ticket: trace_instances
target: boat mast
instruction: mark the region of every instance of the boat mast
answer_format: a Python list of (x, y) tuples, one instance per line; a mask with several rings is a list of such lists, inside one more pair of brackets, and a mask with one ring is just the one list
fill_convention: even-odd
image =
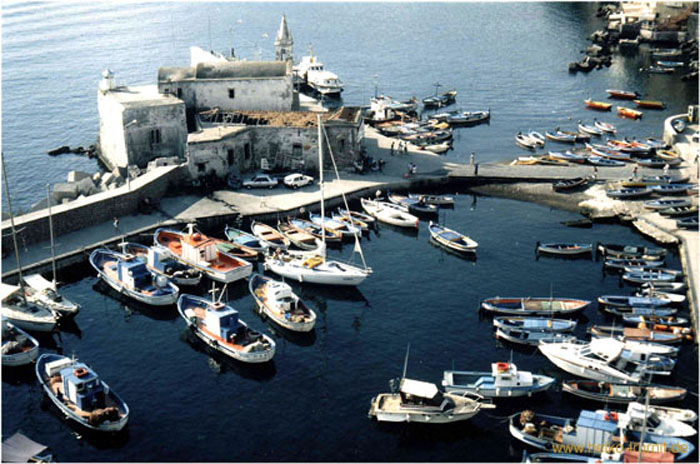
[(17, 241), (16, 236), (16, 232), (13, 213), (11, 204), (8, 181), (5, 168), (4, 156), (4, 152), (0, 152), (0, 159), (2, 166), (2, 173), (4, 180), (5, 193), (7, 198), (13, 242), (15, 253), (19, 278), (19, 284), (22, 290), (20, 293), (26, 305), (26, 298), (24, 289), (24, 285)]
[(323, 151), (322, 144), (323, 138), (322, 138), (321, 115), (317, 113), (318, 139), (318, 151), (319, 173), (320, 198), (321, 206), (321, 225), (322, 241), (325, 250), (325, 244), (326, 240), (325, 235), (325, 215), (324, 194), (323, 171)]
[(50, 184), (47, 184), (47, 199), (48, 211), (49, 223), (50, 235), (51, 253), (52, 263), (53, 279), (52, 283), (55, 291), (57, 287), (57, 279), (56, 266), (55, 251), (52, 216), (51, 205)]
[(407, 346), (407, 350), (405, 358), (404, 367), (402, 377), (403, 380), (406, 376), (408, 359), (409, 357), (410, 346), (410, 342)]

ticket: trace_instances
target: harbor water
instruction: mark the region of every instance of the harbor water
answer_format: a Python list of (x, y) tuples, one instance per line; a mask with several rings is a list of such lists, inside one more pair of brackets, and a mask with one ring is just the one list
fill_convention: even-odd
[[(74, 355), (91, 366), (130, 405), (130, 423), (123, 432), (106, 437), (72, 426), (44, 396), (32, 368), (2, 371), (2, 438), (19, 431), (52, 449), (60, 461), (518, 461), (525, 446), (510, 437), (506, 417), (527, 407), (546, 414), (575, 417), (581, 409), (603, 407), (563, 394), (558, 386), (534, 397), (502, 401), (468, 421), (451, 425), (379, 424), (366, 417), (372, 397), (389, 389), (389, 380), (401, 375), (406, 348), (410, 344), (407, 377), (439, 383), (445, 369), (489, 370), (492, 362), (513, 360), (521, 370), (543, 373), (561, 380), (572, 378), (535, 351), (495, 341), (490, 319), (479, 316), (479, 300), (495, 296), (557, 296), (594, 300), (600, 295), (632, 292), (615, 274), (603, 274), (600, 260), (535, 257), (536, 241), (650, 244), (631, 229), (613, 224), (597, 224), (591, 229), (566, 228), (559, 222), (579, 218), (576, 214), (518, 201), (476, 196), (463, 192), (456, 195), (456, 206), (440, 212), (440, 221), (479, 242), (476, 260), (460, 258), (429, 243), (426, 221), (416, 234), (384, 226), (361, 241), (372, 274), (359, 288), (334, 288), (291, 283), (295, 290), (319, 315), (315, 330), (307, 336), (293, 336), (259, 318), (245, 281), (229, 285), (227, 298), (250, 326), (273, 336), (278, 346), (273, 362), (261, 366), (243, 365), (209, 350), (189, 332), (174, 308), (150, 309), (119, 298), (87, 268), (60, 276), (65, 296), (82, 304), (82, 312), (57, 335), (39, 337), (44, 351)], [(312, 42), (315, 54), (346, 82), (345, 104), (367, 104), (377, 81), (380, 92), (401, 99), (430, 95), (434, 81), (458, 90), (457, 106), (469, 110), (492, 109), (491, 124), (457, 130), (455, 148), (446, 156), (465, 161), (475, 151), (479, 162), (504, 160), (522, 154), (512, 140), (518, 130), (574, 129), (578, 118), (590, 122), (594, 116), (615, 123), (626, 137), (661, 135), (662, 121), (697, 100), (697, 83), (681, 83), (679, 76), (639, 75), (636, 71), (649, 55), (615, 56), (611, 68), (571, 76), (566, 67), (588, 43), (585, 36), (602, 26), (591, 4), (570, 3), (426, 4), (263, 4), (181, 3), (109, 4), (20, 2), (3, 5), (3, 145), (14, 206), (26, 208), (43, 197), (45, 183), (64, 181), (68, 170), (97, 170), (97, 162), (72, 155), (50, 158), (44, 152), (59, 145), (91, 145), (97, 132), (96, 87), (103, 68), (114, 69), (118, 81), (130, 84), (154, 83), (158, 66), (189, 64), (188, 46), (227, 50), (233, 45), (241, 57), (269, 59), (281, 14), (287, 14), (298, 58)], [(667, 111), (646, 111), (642, 121), (629, 121), (584, 110), (584, 98), (605, 99), (605, 88), (627, 88), (666, 102)], [(698, 361), (695, 344), (685, 343), (672, 376), (657, 379), (659, 383), (686, 387), (690, 393), (680, 406), (697, 410)], [(581, 316), (575, 334), (583, 338), (589, 325), (613, 322), (593, 304)], [(681, 268), (677, 253), (670, 252), (667, 267)], [(352, 245), (330, 255), (350, 257)], [(205, 295), (209, 287), (204, 283), (195, 292)]]

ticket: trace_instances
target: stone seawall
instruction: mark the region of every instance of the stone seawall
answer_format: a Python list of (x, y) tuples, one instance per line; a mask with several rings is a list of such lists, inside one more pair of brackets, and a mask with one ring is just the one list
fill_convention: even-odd
[[(114, 218), (132, 214), (138, 211), (139, 205), (146, 197), (158, 199), (162, 197), (171, 185), (176, 185), (182, 175), (181, 166), (167, 166), (158, 168), (141, 176), (120, 188), (76, 200), (67, 204), (52, 207), (52, 218), (55, 237), (103, 222), (110, 221)], [(14, 218), (19, 247), (50, 240), (50, 233), (48, 208)], [(10, 221), (5, 219), (2, 223), (2, 247), (3, 253), (14, 251)]]

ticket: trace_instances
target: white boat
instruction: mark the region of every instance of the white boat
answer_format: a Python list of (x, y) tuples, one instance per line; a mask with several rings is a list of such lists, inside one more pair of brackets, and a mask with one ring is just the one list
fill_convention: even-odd
[(589, 344), (568, 341), (562, 342), (541, 342), (538, 349), (555, 365), (565, 371), (580, 377), (608, 382), (638, 383), (650, 380), (651, 375), (660, 373), (644, 363), (634, 362), (623, 356), (624, 343), (610, 338), (593, 339)]
[(516, 145), (517, 144), (525, 149), (534, 150), (537, 148), (538, 144), (537, 140), (535, 140), (528, 136), (518, 132), (515, 136)]
[(90, 253), (89, 262), (98, 273), (98, 277), (119, 293), (145, 304), (156, 306), (165, 306), (174, 304), (178, 297), (179, 289), (168, 278), (153, 273), (147, 268), (145, 260), (133, 255), (120, 253), (106, 249), (98, 249)]
[(527, 135), (530, 139), (535, 141), (537, 145), (543, 147), (545, 144), (546, 139), (545, 136), (538, 132), (533, 130), (534, 131), (530, 131)]
[(448, 141), (446, 141), (441, 143), (424, 145), (420, 146), (420, 149), (425, 150), (432, 152), (436, 154), (441, 154), (447, 152), (451, 147), (451, 143)]
[(549, 342), (554, 341), (571, 341), (576, 340), (574, 336), (570, 334), (545, 331), (534, 331), (508, 327), (498, 327), (495, 333), (495, 337), (500, 340), (504, 340), (513, 343), (525, 345), (538, 345), (543, 341)]
[(437, 242), (439, 244), (448, 249), (460, 252), (468, 252), (475, 253), (479, 243), (467, 236), (430, 221), (429, 226), (430, 238)]
[(290, 244), (290, 240), (285, 237), (279, 231), (268, 225), (254, 220), (251, 225), (251, 230), (254, 236), (261, 240), (263, 242), (269, 244), (271, 249), (287, 249)]
[(362, 208), (369, 214), (382, 222), (401, 227), (413, 227), (418, 228), (419, 224), (419, 219), (415, 216), (409, 213), (402, 211), (400, 207), (387, 202), (362, 198), (361, 201)]
[(342, 208), (338, 208), (338, 212), (340, 215), (349, 217), (353, 219), (364, 223), (369, 226), (375, 224), (375, 218), (372, 216), (364, 213), (346, 209)]
[(601, 136), (603, 132), (603, 130), (599, 127), (595, 125), (592, 125), (594, 126), (584, 124), (579, 121), (578, 126), (578, 130), (583, 133), (591, 135)]
[(154, 234), (154, 244), (166, 248), (173, 257), (185, 264), (200, 270), (212, 279), (221, 282), (228, 283), (248, 277), (252, 272), (252, 264), (242, 259), (236, 257), (219, 249), (216, 244), (222, 241), (208, 237), (194, 230), (194, 224), (188, 224), (188, 230), (182, 232), (166, 229), (157, 229)]
[(469, 392), (476, 393), (488, 398), (503, 398), (525, 396), (530, 396), (534, 393), (544, 391), (551, 387), (555, 382), (554, 378), (525, 371), (519, 371), (514, 363), (498, 362), (491, 364), (491, 372), (461, 371), (444, 371), (442, 385), (448, 393), (460, 393)]
[(25, 289), (25, 295), (28, 303), (43, 307), (55, 312), (62, 316), (74, 316), (80, 311), (80, 305), (59, 294), (55, 283), (47, 280), (39, 274), (32, 274), (24, 277)]
[(310, 213), (309, 216), (310, 221), (318, 225), (326, 227), (341, 234), (344, 237), (360, 237), (362, 233), (362, 229), (361, 227), (331, 218)]
[(19, 366), (29, 364), (37, 359), (39, 351), (39, 342), (33, 337), (18, 327), (15, 326), (3, 317), (1, 322), (2, 324), (2, 366)]
[(119, 243), (123, 253), (141, 257), (145, 260), (147, 268), (152, 272), (167, 278), (177, 285), (191, 286), (195, 286), (199, 284), (203, 275), (201, 271), (188, 266), (177, 260), (165, 249), (159, 246), (146, 246), (138, 243), (130, 242)]
[[(688, 423), (693, 423), (697, 421), (698, 416), (696, 412), (690, 409), (683, 409), (679, 408), (656, 405), (654, 406), (649, 406), (649, 410), (658, 416), (658, 417), (671, 419)], [(644, 408), (644, 404), (637, 402), (633, 402), (639, 407)]]
[(16, 326), (25, 330), (41, 332), (48, 332), (53, 331), (56, 326), (58, 316), (48, 309), (27, 303), (23, 295), (22, 287), (7, 284), (0, 282), (0, 296), (2, 316), (8, 320)]
[(557, 319), (537, 317), (494, 317), (493, 322), (493, 327), (498, 328), (518, 329), (523, 331), (557, 333), (572, 332), (577, 325), (577, 321), (565, 319)]
[(441, 206), (449, 206), (454, 205), (454, 197), (446, 195), (422, 194), (415, 194), (409, 193), (408, 196), (409, 198), (417, 200), (421, 200), (426, 203), (429, 204)]
[(335, 73), (325, 70), (323, 64), (313, 55), (313, 51), (311, 48), (309, 56), (303, 56), (300, 63), (294, 67), (294, 71), (297, 76), (306, 82), (308, 86), (323, 96), (338, 96), (343, 91), (344, 87), (342, 82)]
[[(692, 426), (684, 422), (664, 416), (658, 416), (652, 408), (646, 409), (643, 404), (633, 402), (629, 404), (626, 412), (617, 412), (618, 420), (621, 427), (625, 427), (630, 430), (641, 433), (644, 429), (646, 434), (650, 434), (669, 437), (689, 437), (694, 435), (698, 432)], [(604, 413), (609, 411), (596, 411)]]
[(258, 274), (252, 274), (249, 281), (249, 290), (258, 305), (259, 310), (280, 326), (296, 332), (308, 332), (313, 329), (316, 321), (316, 315), (292, 290), (288, 284), (274, 280)]
[(617, 130), (615, 126), (609, 123), (608, 123), (594, 119), (594, 126), (604, 132), (610, 133), (612, 134), (616, 134)]
[(213, 301), (194, 295), (182, 294), (177, 302), (178, 312), (195, 335), (214, 349), (241, 362), (250, 363), (263, 363), (271, 360), (275, 354), (276, 346), (274, 341), (269, 337), (248, 327), (246, 323), (238, 318), (238, 312), (234, 308), (219, 301)]
[(43, 354), (37, 362), (35, 370), (39, 382), (51, 400), (61, 411), (65, 416), (90, 429), (99, 431), (114, 432), (121, 430), (126, 426), (129, 416), (129, 409), (125, 402), (103, 381), (97, 376), (96, 372), (85, 364), (74, 359), (54, 354)]

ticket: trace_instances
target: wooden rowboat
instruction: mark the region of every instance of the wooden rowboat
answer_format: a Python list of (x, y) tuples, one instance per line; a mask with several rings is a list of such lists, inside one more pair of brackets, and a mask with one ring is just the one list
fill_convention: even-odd
[(442, 246), (451, 250), (462, 252), (475, 252), (479, 244), (467, 236), (430, 221), (429, 226), (430, 238)]
[(610, 98), (623, 99), (628, 100), (632, 100), (638, 97), (638, 93), (631, 91), (620, 90), (610, 89), (605, 90), (609, 95)]
[(636, 100), (636, 99), (632, 101), (637, 105), (637, 107), (643, 108), (654, 109), (658, 109), (662, 110), (665, 109), (665, 105), (662, 101), (642, 100)]
[(639, 119), (642, 117), (643, 113), (640, 111), (625, 107), (619, 106), (617, 107), (618, 115), (619, 116), (635, 119)]
[(592, 244), (572, 243), (547, 243), (541, 244), (538, 240), (537, 245), (537, 253), (543, 253), (557, 255), (573, 256), (574, 255), (589, 254), (592, 252), (593, 248)]
[(480, 307), (487, 312), (511, 315), (523, 315), (534, 316), (538, 315), (547, 316), (572, 314), (582, 310), (590, 304), (591, 301), (566, 298), (546, 297), (496, 297), (483, 300)]
[(567, 179), (561, 180), (553, 183), (552, 186), (553, 190), (558, 191), (565, 191), (574, 189), (587, 184), (591, 178), (588, 177), (576, 177), (578, 178)]
[(584, 398), (609, 403), (625, 404), (637, 401), (644, 401), (648, 393), (649, 403), (656, 404), (679, 401), (685, 398), (687, 390), (683, 388), (659, 385), (636, 385), (602, 382), (595, 380), (567, 380), (562, 382), (562, 390), (567, 393)]
[(608, 111), (611, 109), (612, 105), (611, 103), (607, 103), (598, 101), (594, 101), (590, 99), (587, 99), (583, 102), (585, 102), (586, 107), (592, 109), (602, 111)]

